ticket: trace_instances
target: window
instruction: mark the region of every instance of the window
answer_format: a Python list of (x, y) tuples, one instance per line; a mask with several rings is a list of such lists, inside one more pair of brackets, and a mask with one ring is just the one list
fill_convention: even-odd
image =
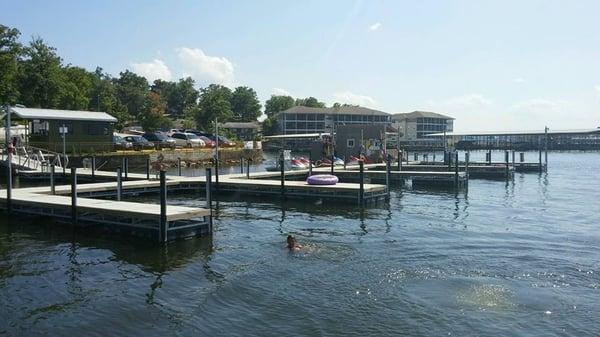
[(351, 138), (352, 139), (347, 139), (347, 148), (354, 148), (355, 146), (355, 139)]
[(32, 134), (44, 136), (48, 134), (49, 127), (49, 123), (46, 121), (33, 120), (31, 130), (32, 128)]

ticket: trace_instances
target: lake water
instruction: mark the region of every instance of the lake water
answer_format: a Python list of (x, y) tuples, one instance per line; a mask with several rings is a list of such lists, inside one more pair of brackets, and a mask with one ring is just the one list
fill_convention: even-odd
[[(73, 233), (48, 221), (1, 217), (0, 222), (0, 336), (134, 336), (244, 336), (319, 335), (496, 336), (596, 336), (600, 335), (600, 153), (550, 153), (548, 174), (516, 174), (513, 182), (470, 180), (468, 194), (394, 189), (390, 201), (365, 208), (315, 201), (290, 201), (282, 203), (272, 199), (229, 198), (219, 202), (213, 237), (178, 241), (161, 248), (131, 239), (119, 239), (109, 235)], [(291, 254), (284, 247), (287, 234), (294, 234), (305, 249)], [(203, 205), (203, 201), (179, 194), (169, 201), (174, 204)], [(535, 161), (537, 154), (530, 153), (529, 158)]]

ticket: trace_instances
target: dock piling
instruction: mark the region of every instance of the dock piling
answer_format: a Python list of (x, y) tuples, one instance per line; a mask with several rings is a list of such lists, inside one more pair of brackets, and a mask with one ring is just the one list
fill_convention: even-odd
[[(6, 197), (6, 201), (7, 213), (10, 214), (12, 210), (12, 200), (11, 202), (12, 195), (12, 167), (11, 163), (12, 159), (12, 153), (10, 152), (10, 148), (8, 148), (7, 163), (7, 177), (6, 190), (7, 188)], [(7, 128), (10, 129), (10, 127)]]
[(77, 176), (76, 169), (75, 167), (71, 167), (71, 173), (70, 171), (71, 177), (71, 219), (72, 225), (76, 225), (77, 221)]
[(398, 162), (397, 167), (398, 165), (398, 171), (401, 171), (402, 165), (403, 155), (403, 151), (399, 150), (398, 151)]
[(215, 163), (215, 189), (218, 194), (219, 191), (219, 164), (218, 157), (215, 157), (214, 161)]
[(160, 170), (160, 210), (159, 233), (159, 242), (163, 243), (167, 242), (167, 226), (168, 228), (166, 212), (167, 214), (167, 202), (166, 204), (167, 197), (166, 174), (165, 170)]
[(391, 172), (390, 174), (391, 168), (391, 155), (389, 154), (387, 154), (386, 159), (386, 187), (387, 199), (391, 198), (390, 197), (390, 178)]
[(465, 153), (465, 172), (468, 177), (469, 166), (470, 156), (470, 152), (468, 151), (466, 152)]
[(150, 156), (146, 157), (146, 179), (149, 180), (150, 180), (150, 157), (148, 157)]
[(543, 172), (542, 161), (542, 150), (540, 147), (539, 152), (539, 172), (541, 173)]
[(333, 176), (334, 172), (334, 164), (335, 158), (334, 154), (332, 154), (331, 159), (331, 173)]
[(520, 162), (523, 163), (524, 161), (524, 154), (525, 156), (524, 152), (520, 152)]
[(459, 186), (459, 173), (458, 152), (456, 149), (454, 152), (454, 182), (455, 188), (458, 188)]
[(55, 195), (55, 166), (53, 162), (50, 166), (50, 190), (52, 195)]
[(284, 164), (283, 153), (280, 159), (280, 170), (281, 188), (281, 192), (282, 198), (285, 198), (285, 169)]
[(313, 175), (312, 174), (312, 164), (313, 166), (312, 159), (312, 153), (309, 153), (309, 176)]
[(210, 210), (209, 219), (209, 233), (212, 233), (212, 198), (211, 192), (212, 186), (212, 177), (211, 168), (206, 168), (206, 175), (205, 173), (206, 181), (206, 207)]
[(359, 161), (359, 201), (360, 205), (363, 205), (364, 201), (364, 162), (361, 158)]
[(250, 179), (250, 162), (253, 160), (250, 158), (249, 157), (246, 161), (246, 175), (247, 179)]
[(96, 157), (94, 154), (91, 159), (91, 165), (92, 175), (92, 179), (95, 183), (95, 179), (96, 163)]
[(127, 180), (128, 178), (128, 157), (124, 157), (123, 160), (123, 167), (124, 179)]
[(243, 157), (240, 157), (240, 174), (243, 174), (244, 172), (244, 161)]
[(117, 200), (120, 201), (121, 201), (122, 191), (122, 168), (118, 167), (120, 168), (117, 168)]
[(506, 178), (508, 181), (509, 177), (509, 152), (507, 149), (505, 152), (505, 170)]
[(177, 160), (178, 176), (181, 176), (182, 174), (181, 162), (181, 158), (179, 157), (178, 156)]

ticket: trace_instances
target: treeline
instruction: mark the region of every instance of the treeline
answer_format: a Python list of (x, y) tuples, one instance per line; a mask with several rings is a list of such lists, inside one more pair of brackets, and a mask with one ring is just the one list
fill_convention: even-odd
[[(235, 121), (256, 121), (261, 114), (262, 107), (254, 89), (244, 86), (240, 86), (233, 89), (217, 84), (212, 84), (198, 90), (193, 79), (189, 77), (173, 81), (157, 80), (151, 83), (144, 77), (127, 70), (120, 72), (118, 77), (113, 77), (98, 66), (95, 71), (91, 72), (83, 68), (64, 63), (54, 47), (48, 45), (39, 37), (34, 37), (26, 46), (19, 41), (20, 33), (17, 29), (0, 25), (0, 106), (20, 104), (29, 107), (52, 108), (59, 109), (100, 111), (107, 112), (118, 119), (117, 128), (132, 125), (140, 125), (146, 130), (152, 130), (171, 127), (176, 120), (185, 128), (212, 129), (216, 117), (220, 122)], [(276, 132), (273, 114), (296, 105), (316, 107), (325, 107), (324, 103), (313, 97), (302, 99), (295, 99), (289, 96), (274, 96), (265, 102), (265, 113), (268, 117), (263, 123), (266, 134)]]

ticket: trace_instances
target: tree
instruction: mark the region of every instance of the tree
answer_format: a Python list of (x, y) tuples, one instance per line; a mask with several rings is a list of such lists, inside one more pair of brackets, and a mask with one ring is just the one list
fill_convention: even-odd
[(61, 95), (59, 104), (59, 108), (71, 110), (88, 110), (90, 99), (90, 94), (92, 87), (92, 75), (84, 68), (68, 66), (62, 69), (62, 76), (63, 80), (61, 84)]
[(278, 126), (277, 120), (273, 115), (272, 117), (268, 117), (262, 122), (262, 126), (263, 134), (266, 135), (273, 135), (277, 134), (279, 129)]
[(316, 98), (312, 97), (307, 97), (309, 98), (300, 99), (296, 99), (295, 104), (295, 105), (299, 106), (303, 106), (317, 108), (323, 108), (326, 106), (324, 102), (319, 102)]
[(201, 93), (195, 117), (199, 127), (204, 126), (205, 129), (214, 127), (215, 118), (218, 118), (220, 122), (225, 122), (231, 120), (233, 116), (233, 113), (231, 109), (231, 101), (232, 93), (230, 89), (224, 86), (215, 84), (208, 85), (208, 87), (201, 89)]
[(144, 107), (146, 103), (146, 96), (148, 92), (149, 85), (146, 79), (128, 70), (121, 72), (119, 78), (114, 80), (116, 88), (117, 97), (120, 103), (126, 106), (128, 114), (139, 120), (140, 114), (144, 111)]
[(18, 77), (19, 71), (19, 62), (22, 56), (23, 48), (21, 44), (17, 40), (21, 33), (16, 29), (0, 25), (0, 105), (17, 103), (19, 95), (19, 81)]
[(102, 68), (97, 67), (95, 71), (91, 76), (92, 84), (90, 92), (89, 110), (107, 112), (118, 120), (115, 126), (118, 130), (122, 128), (131, 120), (131, 116), (127, 113), (127, 107), (120, 103), (117, 97), (116, 87), (112, 78), (109, 74), (103, 73)]
[(265, 114), (269, 117), (273, 116), (276, 113), (289, 109), (295, 105), (294, 99), (290, 96), (284, 96), (272, 95), (270, 99), (265, 102)]
[(56, 53), (56, 49), (47, 45), (41, 38), (38, 37), (33, 39), (25, 49), (25, 59), (21, 62), (20, 82), (21, 102), (27, 106), (31, 107), (54, 108), (58, 107), (61, 99), (61, 86), (64, 80), (62, 72), (62, 60)]
[(161, 128), (167, 128), (171, 126), (171, 120), (166, 117), (164, 113), (166, 108), (166, 104), (161, 97), (159, 93), (154, 91), (150, 91), (146, 96), (145, 99), (143, 111), (139, 116), (139, 120), (141, 125), (145, 131), (151, 132)]
[(244, 121), (248, 122), (257, 120), (261, 113), (261, 104), (260, 104), (256, 93), (254, 89), (243, 86), (235, 88), (232, 94), (231, 99), (231, 109), (233, 113), (234, 118), (240, 121)]

